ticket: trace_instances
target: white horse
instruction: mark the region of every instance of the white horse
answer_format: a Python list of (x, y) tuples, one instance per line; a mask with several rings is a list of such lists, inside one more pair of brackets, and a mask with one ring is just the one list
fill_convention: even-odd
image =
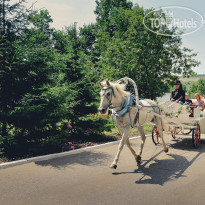
[[(141, 160), (141, 156), (146, 137), (143, 129), (143, 125), (147, 123), (153, 122), (157, 125), (160, 136), (162, 140), (164, 151), (168, 153), (168, 149), (165, 143), (163, 138), (163, 134), (162, 121), (160, 117), (156, 117), (153, 113), (148, 111), (153, 111), (160, 114), (160, 109), (154, 101), (150, 100), (141, 100), (140, 102), (143, 108), (144, 109), (138, 110), (137, 108), (131, 109), (126, 113), (122, 116), (116, 116), (115, 119), (118, 128), (122, 136), (119, 146), (117, 154), (113, 162), (110, 166), (110, 168), (117, 169), (117, 164), (119, 160), (120, 152), (122, 151), (124, 144), (126, 144), (134, 156), (135, 160), (139, 163)], [(101, 114), (105, 114), (108, 108), (115, 112), (122, 110), (127, 98), (131, 94), (125, 91), (125, 85), (110, 82), (107, 80), (100, 83), (101, 89), (100, 95), (101, 99), (99, 110)], [(137, 155), (131, 146), (128, 138), (130, 131), (131, 127), (136, 125), (141, 136), (141, 146)]]

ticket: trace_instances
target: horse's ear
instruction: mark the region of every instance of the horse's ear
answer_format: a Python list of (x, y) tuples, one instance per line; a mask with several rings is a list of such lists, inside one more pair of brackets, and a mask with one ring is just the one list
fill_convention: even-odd
[(111, 86), (108, 80), (106, 80), (106, 84), (109, 86)]
[(101, 82), (99, 82), (100, 87), (103, 88), (103, 86)]

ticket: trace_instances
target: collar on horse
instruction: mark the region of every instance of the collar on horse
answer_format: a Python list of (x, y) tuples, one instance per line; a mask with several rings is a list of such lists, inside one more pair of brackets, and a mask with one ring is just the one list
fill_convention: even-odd
[(133, 100), (131, 94), (129, 94), (126, 98), (126, 100), (121, 110), (119, 111), (114, 111), (113, 109), (113, 115), (116, 116), (121, 116), (125, 115), (128, 111), (130, 111), (129, 105), (130, 106), (134, 105), (133, 104)]
[(126, 100), (121, 110), (119, 111), (114, 111), (113, 109), (112, 113), (113, 111), (112, 115), (114, 116), (118, 116), (119, 117), (124, 115), (128, 112), (129, 113), (130, 123), (130, 124), (133, 129), (134, 125), (132, 124), (131, 113), (130, 115), (130, 110), (129, 106), (133, 106), (133, 99), (131, 94), (129, 94), (126, 98)]
[[(132, 96), (130, 93), (126, 98), (126, 100), (123, 106), (116, 106), (116, 107), (112, 106), (112, 96), (116, 97), (115, 96), (114, 89), (111, 87), (107, 87), (109, 88), (102, 88), (101, 90), (105, 92), (101, 95), (104, 96), (108, 99), (109, 102), (108, 107), (110, 109), (112, 109), (112, 116), (122, 116), (126, 114), (128, 111), (129, 113), (131, 127), (133, 127), (130, 113), (130, 108), (128, 107), (133, 105), (133, 101)], [(111, 89), (112, 91), (110, 96), (108, 96), (105, 94), (107, 90), (108, 90)], [(118, 111), (113, 110), (114, 108), (118, 108), (117, 107), (122, 107), (122, 109)], [(114, 125), (114, 122), (113, 123)]]

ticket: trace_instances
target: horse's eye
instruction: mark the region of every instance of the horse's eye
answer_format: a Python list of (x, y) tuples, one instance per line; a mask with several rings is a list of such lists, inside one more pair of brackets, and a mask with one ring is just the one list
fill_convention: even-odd
[(107, 96), (110, 96), (110, 93), (107, 93)]

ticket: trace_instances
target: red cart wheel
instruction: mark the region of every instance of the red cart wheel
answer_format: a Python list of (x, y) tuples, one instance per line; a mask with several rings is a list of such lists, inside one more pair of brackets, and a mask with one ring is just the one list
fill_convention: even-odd
[(197, 148), (199, 147), (200, 141), (200, 133), (201, 135), (200, 130), (200, 125), (198, 124), (195, 125), (197, 126), (193, 129), (192, 134), (192, 142), (194, 147)]
[(157, 126), (155, 126), (157, 125), (153, 126), (152, 133), (152, 139), (154, 144), (156, 145), (160, 143), (160, 134), (159, 134)]

